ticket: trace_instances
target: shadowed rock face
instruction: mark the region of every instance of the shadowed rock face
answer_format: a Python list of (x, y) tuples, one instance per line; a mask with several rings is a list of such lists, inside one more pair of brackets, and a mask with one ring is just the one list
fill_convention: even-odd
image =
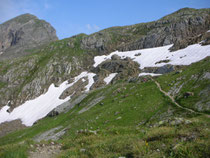
[(189, 45), (195, 44), (201, 42), (202, 45), (206, 45), (210, 44), (210, 32), (205, 32), (196, 36), (191, 37), (180, 40), (175, 41), (174, 45), (169, 49), (172, 51), (174, 51), (185, 48)]
[(56, 32), (55, 30), (50, 24), (43, 20), (40, 20), (36, 17), (30, 14), (23, 14), (4, 23), (0, 25), (0, 54), (0, 60), (10, 58), (18, 57), (26, 54), (27, 53), (26, 49), (31, 49), (44, 44), (57, 40)]

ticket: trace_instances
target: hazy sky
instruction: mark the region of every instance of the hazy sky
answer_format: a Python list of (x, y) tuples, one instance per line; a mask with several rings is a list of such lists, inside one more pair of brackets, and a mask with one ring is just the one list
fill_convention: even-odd
[(69, 37), (79, 33), (84, 33), (89, 34), (100, 30), (106, 28), (113, 26), (120, 26), (156, 20), (183, 7), (200, 8), (210, 8), (210, 0), (0, 0), (0, 24), (14, 17), (24, 13), (30, 13), (35, 15), (39, 18), (48, 21), (56, 29), (58, 37), (61, 39)]

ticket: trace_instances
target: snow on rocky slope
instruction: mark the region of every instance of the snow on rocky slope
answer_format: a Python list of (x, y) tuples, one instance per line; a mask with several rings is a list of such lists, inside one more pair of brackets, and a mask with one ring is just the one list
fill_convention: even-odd
[(140, 50), (122, 52), (118, 52), (118, 51), (112, 53), (108, 55), (97, 56), (94, 58), (95, 64), (94, 62), (94, 67), (96, 67), (100, 64), (108, 59), (111, 59), (112, 55), (116, 55), (115, 54), (119, 56), (123, 59), (124, 58), (129, 57), (134, 61), (138, 62), (140, 65), (140, 69), (142, 69), (146, 67), (159, 67), (163, 66), (167, 64), (176, 65), (190, 65), (190, 64), (201, 60), (208, 56), (210, 56), (210, 45), (202, 46), (199, 44), (195, 44), (187, 47), (187, 48), (172, 52), (169, 51), (169, 49), (172, 45), (165, 46), (161, 47), (144, 49)]
[(74, 85), (76, 82), (85, 77), (87, 77), (89, 82), (88, 83), (85, 88), (86, 88), (86, 92), (90, 90), (90, 88), (94, 82), (93, 78), (95, 75), (94, 73), (82, 72), (82, 73), (74, 78), (74, 82), (70, 83), (67, 82), (69, 81), (64, 81), (59, 87), (55, 87), (54, 83), (51, 85), (46, 93), (32, 100), (27, 101), (23, 104), (14, 109), (11, 113), (7, 112), (9, 108), (9, 106), (7, 105), (3, 107), (0, 111), (0, 123), (8, 121), (16, 120), (17, 119), (21, 119), (22, 123), (27, 126), (31, 126), (38, 120), (46, 116), (48, 113), (61, 104), (69, 100), (71, 97), (69, 96), (64, 99), (59, 99), (60, 95), (68, 88)]
[[(72, 86), (81, 79), (85, 82), (84, 76), (88, 78), (88, 83), (85, 87), (85, 92), (89, 91), (91, 86), (95, 83), (93, 77), (97, 74), (87, 72), (83, 72), (74, 78), (74, 82), (68, 84), (68, 81), (64, 81), (59, 87), (55, 87), (54, 84), (51, 85), (46, 93), (32, 100), (27, 101), (23, 104), (14, 109), (11, 113), (7, 112), (10, 106), (6, 105), (0, 111), (0, 123), (8, 121), (16, 120), (17, 119), (21, 119), (22, 123), (27, 126), (31, 126), (38, 120), (44, 117), (51, 111), (58, 106), (67, 101), (72, 97), (70, 95), (64, 99), (59, 99), (60, 95), (68, 88)], [(115, 54), (119, 56), (123, 59), (129, 57), (134, 61), (138, 62), (140, 65), (140, 69), (143, 69), (145, 67), (159, 67), (163, 66), (167, 64), (178, 65), (188, 65), (194, 62), (201, 60), (210, 55), (210, 45), (204, 46), (199, 45), (201, 44), (194, 44), (184, 49), (173, 52), (170, 52), (169, 49), (172, 45), (165, 46), (161, 47), (153, 48), (138, 50), (133, 51), (121, 52), (116, 51), (108, 55), (96, 56), (94, 59), (95, 62), (93, 66), (96, 67), (103, 62), (110, 58)], [(118, 73), (111, 73), (108, 77), (104, 78), (104, 82), (108, 85), (117, 74)], [(149, 75), (155, 76), (161, 74), (142, 73), (138, 76)]]

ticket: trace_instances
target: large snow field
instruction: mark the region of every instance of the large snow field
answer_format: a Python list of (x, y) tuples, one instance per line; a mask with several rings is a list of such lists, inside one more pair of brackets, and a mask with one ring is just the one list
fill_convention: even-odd
[[(195, 44), (187, 47), (187, 48), (172, 52), (169, 51), (169, 49), (172, 45), (165, 46), (161, 47), (144, 49), (140, 50), (131, 51), (121, 52), (116, 51), (108, 55), (96, 56), (94, 59), (95, 62), (93, 66), (96, 67), (100, 64), (108, 59), (111, 59), (112, 55), (116, 54), (117, 55), (121, 57), (123, 59), (127, 57), (129, 57), (134, 61), (138, 62), (140, 65), (140, 69), (142, 69), (146, 67), (159, 67), (163, 66), (167, 64), (175, 65), (190, 65), (190, 64), (201, 60), (208, 56), (210, 56), (210, 45), (202, 46), (199, 44)], [(161, 62), (163, 63), (156, 63), (162, 60), (168, 60), (168, 62), (167, 63)]]

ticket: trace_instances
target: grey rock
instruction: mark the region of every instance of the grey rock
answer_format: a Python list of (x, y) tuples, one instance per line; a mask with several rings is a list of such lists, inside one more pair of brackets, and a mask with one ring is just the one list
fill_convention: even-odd
[(118, 112), (114, 112), (116, 113), (113, 115), (117, 115), (121, 112), (116, 111)]
[(204, 32), (206, 33), (202, 36), (202, 40), (201, 44), (204, 45), (209, 45), (210, 43), (210, 32)]
[(49, 140), (53, 140), (53, 141), (57, 140), (62, 136), (65, 134), (66, 130), (66, 128), (62, 129), (63, 127), (61, 126), (57, 126), (59, 127), (53, 128), (41, 134), (34, 137), (34, 141), (39, 142), (43, 140), (47, 141)]
[(210, 96), (209, 98), (210, 94), (210, 86), (208, 86), (202, 90), (199, 94), (199, 95), (201, 99), (197, 102), (196, 102), (194, 107), (197, 108), (195, 109), (201, 112), (210, 111)]
[(122, 58), (120, 56), (116, 55), (112, 55), (111, 59), (114, 60), (120, 60)]
[(4, 23), (0, 25), (0, 52), (4, 52), (0, 55), (0, 60), (17, 57), (27, 54), (26, 49), (31, 49), (42, 45), (58, 39), (56, 35), (56, 31), (55, 30), (50, 24), (43, 20), (39, 20), (38, 18), (33, 15), (29, 14), (23, 14)]
[(166, 65), (159, 67), (146, 67), (141, 71), (148, 73), (149, 73), (164, 74), (169, 73), (175, 70), (176, 69), (174, 65), (166, 64), (168, 65)]
[(80, 149), (80, 152), (86, 152), (86, 149)]
[(203, 79), (210, 79), (210, 72), (206, 72), (203, 76)]
[(120, 116), (115, 119), (118, 120), (122, 119), (122, 117)]
[(136, 62), (135, 62), (129, 58), (121, 59), (119, 57), (115, 56), (113, 58), (105, 61), (100, 64), (99, 66), (92, 70), (94, 72), (98, 74), (100, 74), (101, 71), (108, 71), (110, 73), (118, 73), (118, 75), (113, 79), (117, 79), (115, 80), (122, 78), (120, 79), (124, 78), (124, 79), (129, 77), (129, 78), (133, 77), (137, 77), (140, 71), (139, 68), (139, 64)]
[(100, 97), (93, 99), (91, 102), (78, 112), (80, 114), (90, 109), (100, 102), (105, 98), (104, 96), (100, 96)]
[(58, 106), (49, 113), (48, 116), (53, 117), (51, 116), (55, 116), (63, 112), (67, 112), (72, 109), (75, 105), (79, 104), (81, 101), (87, 97), (87, 95), (85, 92), (84, 94), (80, 95), (76, 98), (73, 100), (68, 101)]
[[(112, 51), (118, 50), (123, 51), (135, 50), (145, 48), (149, 48), (167, 45), (177, 43), (171, 50), (176, 50), (182, 48), (199, 41), (201, 37), (194, 38), (194, 37), (204, 33), (209, 29), (210, 20), (209, 15), (209, 9), (205, 9), (199, 10), (189, 8), (185, 8), (177, 11), (170, 15), (164, 17), (159, 20), (149, 23), (138, 24), (129, 26), (121, 27), (115, 27), (109, 28), (93, 34), (89, 36), (82, 39), (82, 48), (88, 49), (92, 49), (96, 50), (101, 54), (106, 54)], [(206, 41), (210, 41), (208, 37)]]
[(106, 47), (105, 49), (106, 46), (105, 46), (107, 42), (111, 40), (111, 39), (110, 35), (100, 32), (98, 33), (96, 33), (90, 36), (84, 37), (81, 42), (81, 48), (86, 49), (96, 49), (99, 53), (102, 52), (106, 51)]
[(181, 90), (185, 83), (182, 83), (179, 81), (175, 83), (173, 87), (172, 86), (168, 93), (170, 95), (174, 97), (179, 94), (180, 90)]

